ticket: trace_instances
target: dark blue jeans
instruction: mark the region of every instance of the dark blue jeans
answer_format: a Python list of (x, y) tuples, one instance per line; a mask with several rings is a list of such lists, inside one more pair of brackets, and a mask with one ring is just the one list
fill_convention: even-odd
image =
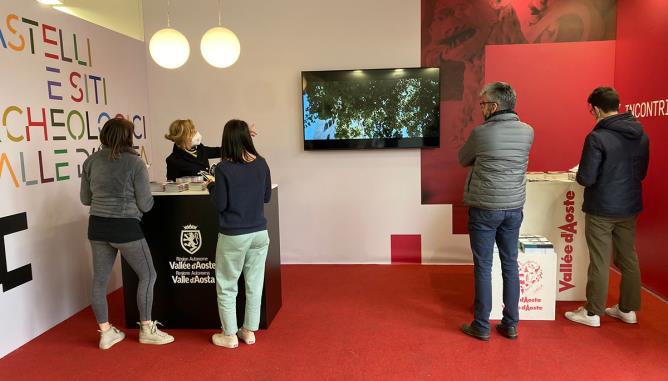
[(517, 259), (518, 253), (518, 239), (520, 227), (523, 217), (523, 209), (501, 210), (489, 210), (471, 207), (469, 211), (469, 217), (468, 228), (470, 236), (470, 243), (474, 259), (475, 293), (474, 320), (472, 324), (483, 331), (490, 332), (489, 317), (492, 307), (492, 296), (491, 273), (493, 258), (494, 243), (496, 242), (499, 251), (503, 282), (503, 300), (504, 306), (502, 323), (507, 326), (517, 326), (519, 319), (519, 313), (518, 306), (520, 293), (519, 284), (519, 275)]

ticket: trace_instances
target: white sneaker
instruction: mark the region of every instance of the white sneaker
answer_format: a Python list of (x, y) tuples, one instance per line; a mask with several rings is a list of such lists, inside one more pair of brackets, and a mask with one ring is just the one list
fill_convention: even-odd
[(569, 320), (578, 323), (593, 327), (600, 327), (600, 318), (598, 315), (590, 316), (587, 314), (588, 312), (583, 305), (574, 311), (569, 311), (565, 313), (565, 317)]
[(255, 336), (253, 331), (247, 330), (244, 327), (237, 332), (237, 337), (241, 340), (248, 345), (251, 345), (255, 343)]
[(212, 341), (214, 345), (220, 346), (228, 348), (233, 349), (238, 347), (238, 337), (235, 335), (226, 335), (223, 333), (219, 333), (212, 335)]
[(158, 324), (163, 325), (157, 321), (152, 321), (148, 324), (143, 326), (140, 322), (139, 342), (143, 344), (148, 344), (161, 345), (170, 343), (174, 341), (174, 337), (158, 329), (157, 326)]
[(99, 349), (105, 350), (110, 348), (117, 343), (121, 341), (125, 338), (125, 334), (114, 326), (110, 326), (109, 330), (103, 331), (97, 331), (101, 333), (100, 334)]
[(605, 309), (605, 313), (609, 316), (619, 319), (628, 324), (633, 324), (637, 323), (637, 319), (636, 315), (634, 311), (630, 311), (627, 313), (622, 312), (619, 308), (618, 304), (613, 306)]

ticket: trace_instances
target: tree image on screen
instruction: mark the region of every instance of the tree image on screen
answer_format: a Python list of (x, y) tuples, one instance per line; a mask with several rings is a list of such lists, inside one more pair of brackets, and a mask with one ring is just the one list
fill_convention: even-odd
[(438, 136), (438, 125), (436, 121), (439, 104), (439, 84), (436, 80), (424, 78), (367, 79), (360, 78), (353, 81), (330, 81), (322, 82), (316, 81), (304, 84), (304, 126), (306, 139), (361, 139), (429, 137)]

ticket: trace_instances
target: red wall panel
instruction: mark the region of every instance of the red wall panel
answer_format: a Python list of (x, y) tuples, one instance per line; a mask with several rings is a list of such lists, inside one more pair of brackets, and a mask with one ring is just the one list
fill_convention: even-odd
[(546, 44), (492, 45), (486, 46), (485, 83), (501, 81), (511, 84), (517, 92), (518, 101), (516, 109), (521, 120), (534, 126), (534, 142), (530, 156), (529, 170), (534, 171), (568, 170), (579, 162), (582, 147), (585, 137), (593, 127), (595, 122), (589, 113), (586, 99), (594, 88), (603, 85), (611, 86), (614, 81), (614, 73), (615, 41), (585, 42)]
[[(453, 204), (453, 234), (466, 234), (466, 208), (462, 202), (463, 185), (468, 171), (458, 165), (457, 152), (472, 129), (482, 121), (478, 104), (478, 94), (484, 84), (486, 76), (486, 52), (488, 47), (500, 45), (569, 43), (583, 41), (614, 40), (616, 30), (616, 0), (569, 0), (557, 1), (511, 0), (498, 1), (482, 0), (421, 0), (422, 23), (421, 60), (423, 66), (438, 66), (441, 70), (441, 136), (439, 148), (421, 150), (421, 183), (423, 204)], [(541, 65), (549, 65), (545, 68), (558, 68), (557, 63), (568, 69), (554, 71), (557, 76), (550, 78), (555, 83), (562, 77), (572, 78), (577, 77), (589, 81), (582, 69), (567, 65), (570, 58), (577, 62), (583, 62), (576, 56), (558, 56), (555, 62), (546, 62), (543, 57), (524, 57), (523, 67), (528, 65), (532, 72), (538, 72), (539, 76), (530, 78), (535, 80), (547, 75), (540, 72)], [(587, 68), (595, 68), (594, 76), (610, 73), (614, 64), (613, 58), (609, 58), (607, 63), (587, 62)], [(492, 64), (500, 63), (504, 68), (509, 68), (503, 61), (511, 56), (495, 59)], [(564, 91), (560, 93), (575, 102), (581, 99)], [(606, 68), (604, 73), (597, 73), (601, 66)], [(561, 114), (572, 110), (558, 109)], [(532, 66), (534, 61), (541, 61), (540, 65)], [(559, 102), (560, 100), (550, 99), (545, 102)], [(535, 158), (535, 166), (541, 163)], [(542, 99), (548, 94), (541, 93)]]
[[(658, 100), (668, 100), (668, 72), (666, 68), (668, 61), (668, 0), (647, 0), (639, 1), (619, 0), (618, 5), (617, 38), (615, 68), (615, 87), (619, 90), (622, 105)], [(650, 163), (648, 176), (644, 182), (644, 209), (639, 218), (637, 245), (643, 282), (645, 286), (664, 297), (668, 297), (668, 177), (664, 172), (668, 165), (668, 151), (665, 146), (668, 141), (668, 115), (640, 118), (650, 139)]]
[(421, 255), (422, 248), (421, 245), (421, 235), (409, 235), (393, 234), (391, 237), (391, 263), (411, 263), (420, 264), (422, 260)]

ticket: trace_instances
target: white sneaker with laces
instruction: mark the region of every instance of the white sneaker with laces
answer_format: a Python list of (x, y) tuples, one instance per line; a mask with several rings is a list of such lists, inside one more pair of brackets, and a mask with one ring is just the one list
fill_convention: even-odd
[(619, 308), (618, 304), (613, 306), (605, 309), (605, 313), (609, 316), (619, 319), (624, 322), (630, 324), (637, 324), (637, 319), (636, 315), (634, 311), (630, 311), (627, 313), (622, 312)]
[(125, 338), (125, 334), (114, 326), (110, 326), (109, 330), (103, 331), (97, 331), (100, 332), (99, 349), (105, 350), (110, 348), (117, 343), (121, 341)]
[(174, 337), (158, 329), (156, 325), (163, 325), (157, 321), (151, 321), (149, 324), (145, 325), (138, 323), (140, 326), (139, 338), (139, 342), (143, 344), (148, 344), (161, 345), (170, 343), (174, 341)]
[(587, 314), (588, 312), (583, 305), (574, 311), (569, 311), (565, 313), (565, 317), (569, 320), (578, 323), (593, 327), (600, 327), (600, 318), (598, 315), (590, 316)]

